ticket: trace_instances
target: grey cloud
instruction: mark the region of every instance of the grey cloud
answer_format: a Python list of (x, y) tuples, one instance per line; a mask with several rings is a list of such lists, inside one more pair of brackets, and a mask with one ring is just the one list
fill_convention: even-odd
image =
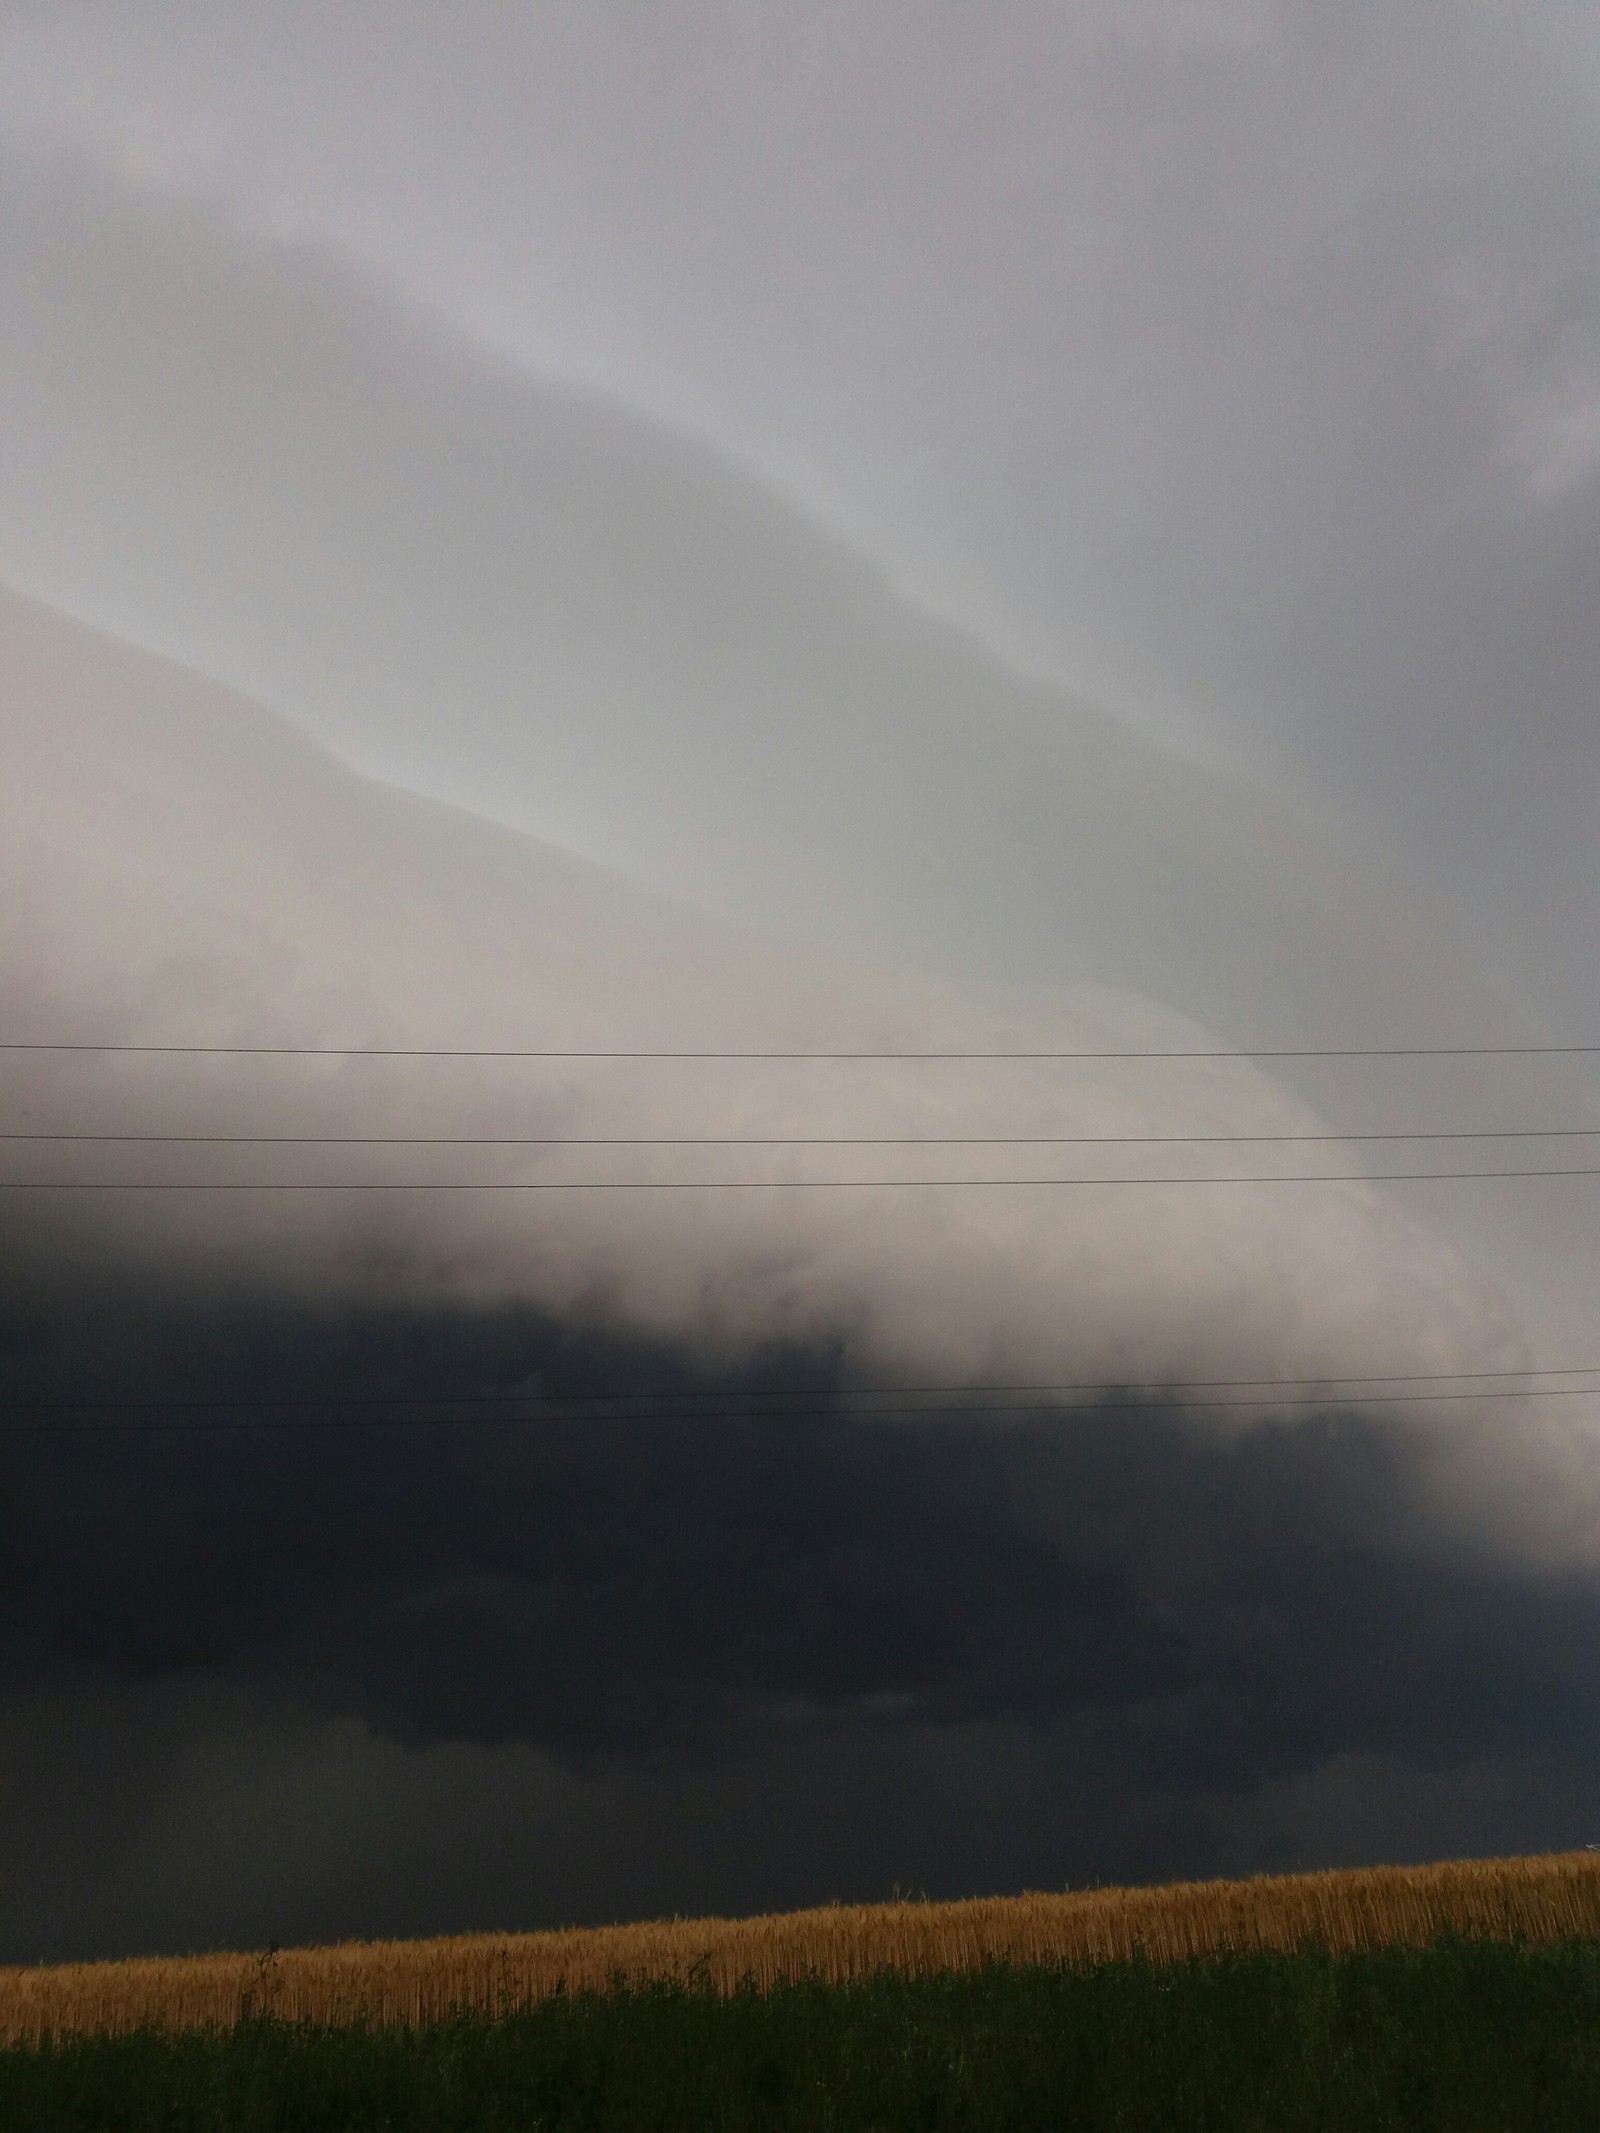
[(1336, 818), (1451, 905), (1501, 972), (1580, 1036), (1590, 1034), (1592, 916), (1594, 413), (1600, 379), (1599, 54), (1584, 10), (1341, 6), (818, 8), (656, 7), (613, 20), (584, 11), (452, 13), (448, 34), (360, 13), (238, 12), (223, 35), (202, 10), (170, 9), (158, 41), (141, 14), (58, 20), (18, 39), (16, 117), (51, 122), (162, 179), (211, 181), (270, 227), (333, 238), (526, 363), (607, 381), (697, 424), (821, 503), (933, 597), (1046, 667), (1293, 788), (1325, 825)]
[[(227, 55), (180, 9), (158, 61), (137, 15), (7, 19), (9, 96), (136, 169), (241, 194), (241, 211), (44, 154), (0, 163), (0, 573), (245, 687), (429, 800), (366, 780), (259, 706), (0, 596), (0, 977), (9, 1031), (357, 1042), (860, 1044), (1513, 1041), (1537, 1034), (1328, 826), (1338, 813), (1440, 892), (1548, 1011), (1585, 1013), (1591, 974), (1593, 161), (1558, 33), (1507, 45), (1504, 17), (1217, 8), (800, 15), (546, 12), (397, 55), (386, 13), (362, 22), (380, 92), (305, 59), (359, 16), (236, 15)], [(1584, 1403), (1308, 1412), (1294, 1391), (1363, 1368), (1584, 1360), (1596, 1261), (1587, 1184), (1373, 1191), (1346, 1150), (1338, 1189), (1223, 1199), (747, 1201), (6, 1197), (0, 1205), (0, 1395), (12, 1424), (74, 1397), (220, 1419), (231, 1394), (294, 1393), (307, 1430), (79, 1434), (63, 1418), (10, 1437), (0, 1508), (0, 1860), (6, 1952), (24, 1955), (774, 1902), (1565, 1841), (1592, 1836), (1597, 1465)], [(1298, 1068), (1293, 1089), (1236, 1060), (1135, 1087), (1128, 1072), (889, 1078), (587, 1074), (212, 1066), (8, 1061), (8, 1101), (45, 1125), (451, 1131), (1247, 1130), (1591, 1120), (1582, 1079), (1545, 1067)], [(900, 597), (904, 579), (1051, 670), (1192, 708), (1187, 727), (1316, 798), (1323, 836), (1245, 782), (1182, 760)], [(865, 1424), (827, 1389), (922, 1376), (966, 1386), (1038, 1376), (1169, 1388), (1167, 1407)], [(696, 1393), (613, 1421), (439, 1431), (398, 1402), (458, 1388)], [(451, 119), (458, 59), (476, 117), (462, 190), (386, 143)], [(1239, 1369), (1295, 1381), (1245, 1429), (1183, 1403), (1185, 1383)], [(603, 392), (538, 383), (487, 341), (671, 407), (788, 485)], [(802, 1383), (820, 1413), (754, 1422), (726, 1408)], [(325, 248), (270, 241), (263, 225), (331, 236), (420, 302)], [(833, 536), (786, 492), (821, 500), (900, 576)], [(353, 180), (348, 145), (421, 188)]]
[(664, 1768), (578, 1769), (526, 1748), (403, 1747), (350, 1720), (320, 1720), (206, 1684), (19, 1697), (0, 1710), (0, 1776), (10, 1808), (0, 1838), (7, 1893), (4, 1957), (24, 1960), (502, 1927), (795, 1906), (826, 1898), (881, 1900), (895, 1889), (939, 1895), (1176, 1875), (1575, 1846), (1593, 1831), (1593, 1777), (1585, 1765), (1534, 1752), (1427, 1770), (1384, 1756), (1338, 1757), (1301, 1777), (1239, 1794), (1184, 1793), (1150, 1783), (1109, 1722), (1092, 1716), (979, 1725), (837, 1728), (776, 1740), (737, 1756)]
[[(17, 1179), (370, 1182), (380, 1193), (14, 1196), (36, 1242), (17, 1256), (26, 1278), (83, 1286), (99, 1264), (213, 1286), (244, 1277), (299, 1295), (510, 1300), (735, 1356), (767, 1338), (835, 1342), (867, 1378), (1175, 1383), (1245, 1371), (1307, 1386), (1362, 1370), (1517, 1368), (1525, 1357), (1516, 1321), (1487, 1281), (1324, 1143), (1326, 1184), (1204, 1190), (1029, 1189), (1042, 1147), (789, 1148), (788, 1136), (1318, 1131), (1317, 1116), (1243, 1058), (1153, 1064), (1140, 1079), (1124, 1060), (926, 1062), (503, 1060), (188, 1061), (22, 1055), (11, 1060), (12, 1099), (38, 1131), (765, 1136), (739, 1149), (534, 1145), (352, 1148), (17, 1146)], [(0, 604), (0, 656), (10, 687), (0, 948), (16, 1035), (175, 1042), (789, 1049), (1209, 1047), (1207, 1033), (1138, 995), (1088, 988), (1031, 995), (853, 976), (671, 910), (567, 855), (352, 775), (287, 726), (187, 675), (11, 599)], [(1017, 1176), (974, 1192), (799, 1190), (801, 1180)], [(563, 1191), (563, 1182), (724, 1178), (765, 1182), (760, 1193)], [(1211, 1140), (1183, 1153), (1198, 1176), (1238, 1170), (1237, 1149)], [(518, 1192), (394, 1191), (455, 1180), (516, 1185)], [(1128, 1153), (1068, 1145), (1043, 1175), (1083, 1158)], [(1160, 1176), (1169, 1150), (1135, 1146), (1138, 1162)]]
[(882, 572), (719, 454), (599, 396), (535, 383), (479, 355), (326, 255), (267, 246), (199, 204), (124, 196), (91, 173), (13, 169), (7, 193), (5, 496), (0, 548), (11, 581), (286, 707), (361, 765), (540, 833), (739, 919), (882, 959), (1002, 980), (1122, 984), (1211, 1022), (1242, 1043), (1514, 1028), (1506, 1011), (1399, 890), (1321, 846), (1298, 818), (1249, 786), (1176, 758), (1063, 692), (1018, 680), (957, 633), (895, 598)]
[[(1034, 987), (1090, 983), (1142, 993), (1239, 1043), (1519, 1042), (1535, 1034), (1400, 889), (1321, 844), (1302, 821), (1257, 790), (1176, 757), (1058, 690), (1018, 680), (965, 638), (897, 598), (879, 570), (716, 452), (597, 395), (537, 384), (446, 333), (326, 253), (266, 244), (208, 206), (140, 195), (48, 162), (12, 173), (3, 318), (9, 414), (0, 425), (0, 561), (23, 584), (256, 691), (371, 768), (513, 821), (731, 919), (893, 968)], [(1594, 1242), (1582, 1204), (1532, 1188), (1488, 1206), (1418, 1188), (1409, 1205), (1491, 1271), (1553, 1360), (1570, 1360), (1583, 1329)], [(1283, 1065), (1333, 1126), (1358, 1131), (1415, 1104), (1435, 1124), (1591, 1113), (1581, 1074), (1433, 1070), (1411, 1081)]]
[[(1359, 1765), (1367, 1787), (1339, 1826), (1385, 1831), (1429, 1774), (1473, 1800), (1483, 1770), (1546, 1773), (1477, 1812), (1499, 1842), (1564, 1823), (1591, 1763), (1593, 1468), (1580, 1430), (1545, 1464), (1512, 1407), (1444, 1431), (1373, 1412), (1256, 1414), (1243, 1432), (1182, 1405), (1203, 1356), (1260, 1371), (1263, 1345), (1306, 1379), (1415, 1351), (1441, 1367), (1515, 1352), (1515, 1334), (1470, 1272), (1354, 1178), (1315, 1207), (1109, 1204), (1087, 1225), (1017, 1205), (727, 1218), (600, 1205), (551, 1217), (422, 1199), (375, 1218), (335, 1194), (273, 1203), (6, 1198), (0, 1244), (0, 1398), (10, 1433), (0, 1514), (0, 1764), (34, 1834), (4, 1929), (17, 1955), (476, 1922), (870, 1892), (891, 1876), (940, 1888), (1263, 1861), (1310, 1810), (1320, 1772)], [(25, 1034), (363, 1041), (458, 1034), (597, 1042), (624, 1005), (665, 1031), (971, 1042), (974, 1032), (1182, 1030), (1152, 1002), (1092, 990), (1041, 1001), (853, 980), (671, 911), (569, 856), (355, 776), (279, 719), (10, 597), (4, 602), (7, 1028)], [(11, 1061), (10, 1098), (47, 1124), (115, 1130), (473, 1128), (641, 1121), (638, 1084), (529, 1086), (492, 1062), (470, 1087), (326, 1062), (298, 1083), (262, 1063), (210, 1062), (183, 1085), (134, 1061)], [(838, 1386), (934, 1378), (958, 1385), (1083, 1372), (1175, 1388), (1170, 1406), (1008, 1419), (955, 1409), (888, 1425), (846, 1415)], [(1064, 1100), (968, 1068), (937, 1098), (903, 1076), (871, 1098), (926, 1126)], [(415, 1398), (528, 1391), (586, 1398), (584, 1417), (457, 1429), (416, 1426)], [(1304, 1109), (1243, 1062), (1217, 1061), (1184, 1103), (1291, 1121)], [(862, 1109), (861, 1089), (715, 1091), (771, 1130)], [(568, 1855), (520, 1838), (496, 1881), (464, 1805), (553, 1817)], [(1074, 1092), (1075, 1111), (1130, 1127), (1148, 1103), (1102, 1073)], [(705, 1107), (704, 1069), (644, 1106), (652, 1125)], [(293, 1398), (299, 1431), (253, 1429), (239, 1399)], [(759, 1834), (787, 1800), (803, 1841), (779, 1862)], [(224, 1429), (74, 1429), (84, 1422), (226, 1422)], [(814, 1413), (774, 1417), (772, 1393), (799, 1386)], [(261, 1842), (266, 1860), (221, 1874), (219, 1856)], [(629, 1419), (595, 1419), (599, 1393), (630, 1394)], [(377, 1835), (352, 1833), (354, 1799), (371, 1799)], [(379, 1871), (382, 1833), (411, 1848)], [(126, 1757), (112, 1786), (94, 1743)]]
[[(3, 1952), (11, 1959), (307, 1934), (403, 1931), (863, 1894), (1198, 1870), (1437, 1846), (1445, 1829), (1492, 1848), (1580, 1836), (1598, 1752), (1592, 1725), (1600, 1593), (1592, 1577), (1498, 1569), (1441, 1538), (1427, 1507), (1426, 1446), (1403, 1424), (1357, 1413), (1269, 1424), (1230, 1444), (1180, 1409), (1018, 1419), (946, 1414), (914, 1425), (736, 1416), (755, 1394), (828, 1383), (829, 1357), (789, 1352), (733, 1379), (663, 1347), (587, 1341), (530, 1314), (305, 1312), (266, 1302), (227, 1313), (178, 1305), (96, 1320), (94, 1390), (228, 1423), (211, 1434), (12, 1437), (0, 1521), (6, 1632), (0, 1644), (0, 1769), (33, 1837), (8, 1880)], [(634, 1391), (633, 1419), (417, 1429), (384, 1400), (395, 1384)], [(35, 1324), (31, 1357), (8, 1368), (7, 1413), (84, 1384), (78, 1328), (53, 1349)], [(265, 1433), (223, 1403), (284, 1390), (307, 1400), (299, 1424), (338, 1424), (361, 1394), (369, 1427)], [(673, 1384), (699, 1398), (671, 1409), (640, 1395)]]

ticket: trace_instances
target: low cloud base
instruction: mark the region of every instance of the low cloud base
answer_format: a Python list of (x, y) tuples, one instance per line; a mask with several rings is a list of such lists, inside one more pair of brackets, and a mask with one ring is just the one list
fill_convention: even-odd
[[(849, 1415), (830, 1353), (772, 1349), (734, 1377), (712, 1377), (683, 1349), (582, 1333), (529, 1311), (329, 1310), (252, 1300), (150, 1306), (10, 1314), (2, 1330), (9, 1445), (0, 1510), (0, 1767), (15, 1805), (2, 1959), (795, 1903), (924, 1886), (931, 1893), (1583, 1841), (1596, 1771), (1600, 1580), (1494, 1562), (1445, 1537), (1429, 1509), (1426, 1441), (1393, 1416), (1348, 1410), (1265, 1422), (1232, 1439), (1177, 1406), (1005, 1417), (965, 1410), (890, 1422)], [(486, 1424), (417, 1399), (536, 1390), (556, 1409)]]

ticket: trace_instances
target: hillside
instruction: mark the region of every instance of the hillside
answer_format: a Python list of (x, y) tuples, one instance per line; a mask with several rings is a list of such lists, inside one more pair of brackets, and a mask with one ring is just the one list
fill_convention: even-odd
[(1543, 1943), (1600, 1937), (1600, 1857), (1579, 1854), (1483, 1861), (935, 1903), (900, 1901), (742, 1920), (685, 1920), (533, 1934), (484, 1934), (451, 1939), (0, 1970), (0, 2040), (124, 2029), (154, 2022), (173, 2028), (205, 2027), (265, 2014), (293, 2022), (435, 2023), (465, 2012), (501, 2014), (547, 1997), (662, 1983), (710, 1985), (723, 1994), (814, 1978), (836, 1985), (887, 1970), (913, 1977), (967, 1971), (992, 1963), (1097, 1965), (1144, 1957), (1159, 1964), (1246, 1950), (1292, 1952), (1309, 1945), (1334, 1953), (1431, 1944), (1444, 1936)]

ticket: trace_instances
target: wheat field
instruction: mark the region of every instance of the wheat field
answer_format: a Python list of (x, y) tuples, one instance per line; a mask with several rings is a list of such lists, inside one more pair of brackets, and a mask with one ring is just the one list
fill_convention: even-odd
[(599, 1928), (336, 1945), (279, 1951), (0, 1969), (0, 2038), (9, 2041), (84, 2031), (116, 2032), (154, 2021), (172, 2028), (229, 2026), (253, 2012), (319, 2022), (423, 2023), (461, 2011), (507, 2011), (547, 1995), (657, 1980), (700, 1981), (721, 1992), (809, 1976), (838, 1982), (887, 1968), (914, 1974), (969, 1969), (991, 1960), (1088, 1963), (1142, 1955), (1158, 1961), (1236, 1949), (1293, 1950), (1307, 1941), (1337, 1951), (1429, 1942), (1447, 1934), (1547, 1942), (1600, 1936), (1600, 1857), (1582, 1853), (968, 1900), (837, 1906), (744, 1919), (676, 1919)]

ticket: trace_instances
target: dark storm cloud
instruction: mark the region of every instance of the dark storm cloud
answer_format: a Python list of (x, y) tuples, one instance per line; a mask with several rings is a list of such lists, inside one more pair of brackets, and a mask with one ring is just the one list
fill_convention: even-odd
[[(0, 993), (15, 1031), (374, 1043), (1105, 1044), (1520, 1042), (1528, 1032), (1408, 903), (1256, 792), (1002, 666), (793, 502), (805, 495), (998, 641), (1117, 694), (1352, 818), (1452, 900), (1546, 1009), (1587, 1017), (1592, 985), (1596, 328), (1592, 137), (1511, 15), (1129, 4), (1111, 8), (482, 11), (250, 11), (101, 12), (8, 19), (0, 104), (103, 152), (0, 161), (0, 575), (257, 691), (370, 768), (544, 832), (734, 917), (909, 969), (1041, 988), (1005, 1007), (844, 994), (770, 950), (710, 945), (565, 856), (353, 776), (264, 712), (0, 595)], [(0, 1244), (0, 1955), (480, 1925), (991, 1887), (1583, 1840), (1593, 1829), (1600, 1629), (1592, 1430), (1575, 1404), (1221, 1417), (1170, 1407), (864, 1421), (827, 1390), (865, 1375), (1192, 1383), (1228, 1371), (1514, 1369), (1526, 1354), (1512, 1316), (1438, 1231), (1512, 1287), (1542, 1362), (1591, 1356), (1593, 1232), (1586, 1185), (1420, 1187), (1420, 1225), (1362, 1185), (1286, 1196), (609, 1198), (5, 1199)], [(127, 1131), (664, 1132), (804, 1133), (1321, 1130), (1593, 1120), (1573, 1071), (1303, 1068), (1315, 1117), (1236, 1061), (1195, 1081), (1009, 1082), (556, 1079), (33, 1059), (6, 1065), (7, 1115)], [(534, 1387), (571, 1411), (420, 1428), (411, 1399)], [(280, 1396), (296, 1428), (144, 1429)], [(791, 483), (787, 494), (641, 408), (672, 409)], [(628, 394), (544, 384), (488, 346)], [(215, 1159), (123, 1150), (118, 1176)], [(373, 1182), (412, 1175), (417, 1151), (369, 1151)], [(300, 1158), (235, 1151), (236, 1180)]]
[[(854, 1419), (826, 1391), (843, 1383), (1174, 1382), (1269, 1370), (1307, 1393), (1331, 1371), (1517, 1369), (1522, 1350), (1490, 1290), (1356, 1176), (1313, 1198), (1117, 1195), (1089, 1207), (1039, 1194), (557, 1194), (272, 1192), (263, 1181), (543, 1180), (542, 1155), (413, 1146), (200, 1145), (14, 1145), (5, 1176), (198, 1185), (200, 1193), (7, 1192), (0, 1200), (0, 1786), (0, 1948), (25, 1956), (802, 1901), (905, 1882), (944, 1891), (1266, 1861), (1328, 1801), (1378, 1849), (1429, 1780), (1493, 1843), (1566, 1827), (1583, 1784), (1590, 1585), (1492, 1565), (1593, 1560), (1581, 1443), (1534, 1448), (1512, 1404), (1454, 1434), (1295, 1411), (1232, 1443), (1213, 1412)], [(487, 1032), (514, 1046), (638, 1038), (804, 1047), (824, 1027), (845, 1045), (1193, 1043), (1151, 1003), (1088, 995), (1035, 1004), (859, 988), (690, 923), (555, 851), (354, 776), (263, 709), (2, 595), (8, 779), (0, 783), (7, 1032), (424, 1045)], [(779, 1164), (794, 1132), (1315, 1127), (1244, 1060), (1156, 1097), (1105, 1061), (1070, 1082), (905, 1061), (881, 1078), (688, 1058), (667, 1082), (520, 1060), (7, 1055), (7, 1120), (52, 1132), (486, 1134), (748, 1129)], [(418, 1428), (410, 1399), (533, 1389), (571, 1397), (574, 1412), (482, 1428)], [(296, 1399), (292, 1429), (186, 1428), (226, 1399)], [(824, 1388), (754, 1420), (728, 1395)], [(154, 1402), (99, 1415), (70, 1401)]]
[[(1600, 1588), (1592, 1578), (1493, 1567), (1443, 1540), (1428, 1509), (1418, 1442), (1400, 1421), (1352, 1412), (1258, 1424), (1231, 1442), (1174, 1408), (1006, 1418), (970, 1413), (868, 1423), (809, 1393), (789, 1418), (769, 1409), (835, 1379), (827, 1354), (776, 1350), (738, 1379), (708, 1378), (669, 1347), (586, 1339), (524, 1313), (319, 1314), (267, 1307), (10, 1330), (6, 1418), (49, 1425), (8, 1436), (0, 1528), (1, 1668), (8, 1693), (188, 1682), (227, 1686), (366, 1725), (416, 1749), (432, 1742), (523, 1745), (624, 1767), (680, 1763), (832, 1730), (1116, 1715), (1125, 1781), (1179, 1796), (1246, 1792), (1351, 1754), (1426, 1768), (1509, 1754), (1589, 1761), (1600, 1678)], [(235, 1409), (222, 1429), (69, 1433), (63, 1424), (139, 1415), (35, 1412), (32, 1401), (149, 1400), (153, 1419), (192, 1424), (216, 1397), (304, 1399), (269, 1432)], [(532, 1388), (581, 1398), (559, 1418), (419, 1427), (399, 1398)], [(596, 1419), (593, 1394), (613, 1394), (629, 1419)]]

